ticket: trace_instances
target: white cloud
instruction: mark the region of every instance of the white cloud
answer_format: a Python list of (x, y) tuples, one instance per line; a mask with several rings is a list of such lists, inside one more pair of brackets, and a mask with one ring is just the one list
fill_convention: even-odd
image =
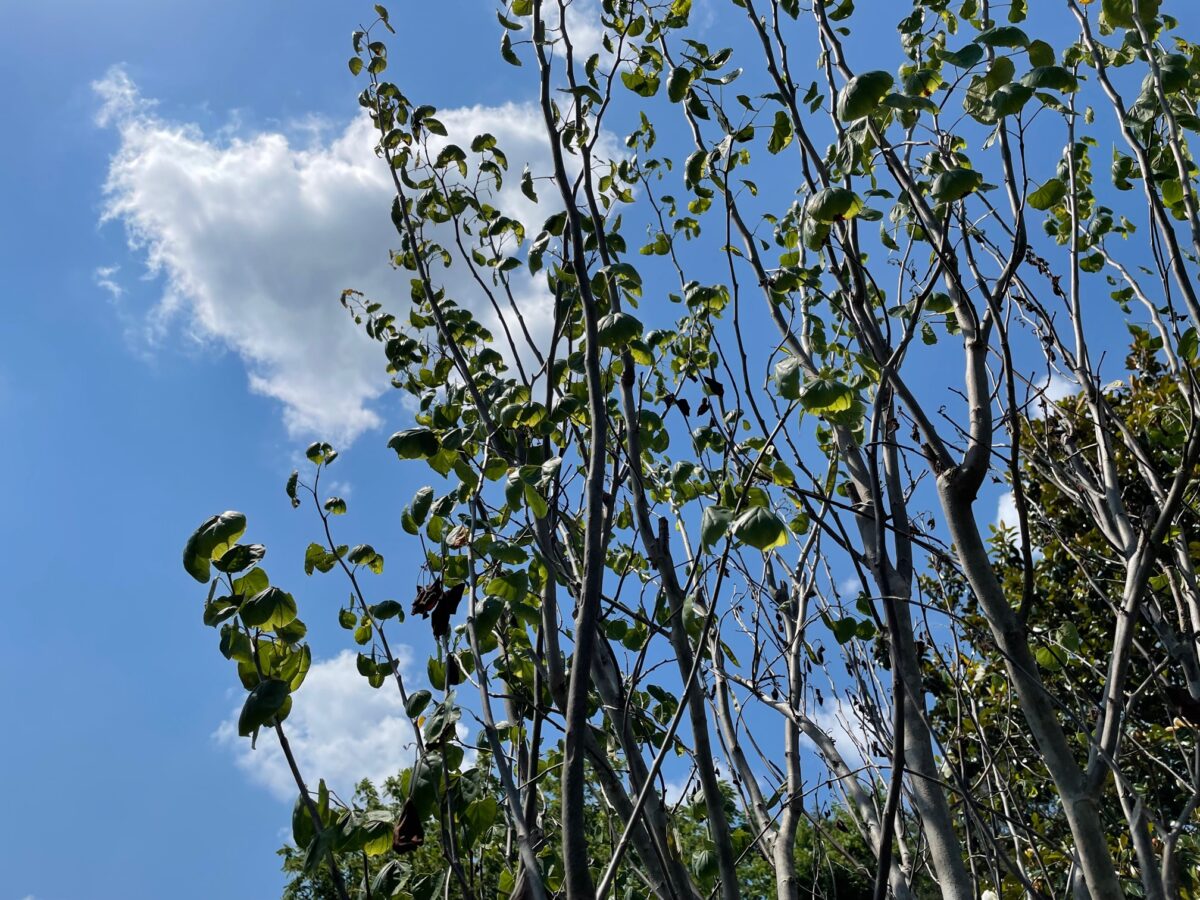
[(1078, 393), (1079, 387), (1075, 382), (1056, 371), (1052, 371), (1034, 387), (1031, 415), (1037, 419), (1045, 414), (1049, 405)]
[[(851, 704), (840, 698), (834, 698), (809, 715), (813, 722), (829, 736), (842, 759), (851, 771), (858, 771), (870, 765), (867, 749), (872, 743), (867, 727)], [(804, 736), (801, 740), (815, 751), (816, 747), (808, 737)]]
[(668, 779), (663, 782), (663, 802), (669, 806), (674, 806), (686, 798), (690, 799), (697, 789), (697, 783), (695, 778), (690, 777), (685, 779)]
[(1011, 490), (1000, 495), (997, 505), (997, 511), (994, 524), (996, 528), (1006, 527), (1016, 529), (1019, 523), (1018, 513), (1014, 494)]
[[(594, 53), (604, 53), (603, 40), (605, 30), (601, 22), (601, 14), (600, 5), (594, 0), (574, 0), (567, 7), (566, 21), (570, 34), (574, 55), (581, 63)], [(555, 19), (554, 25), (559, 26), (559, 20)]]
[[(355, 784), (365, 777), (378, 784), (411, 763), (415, 751), (413, 730), (403, 710), (397, 689), (390, 681), (378, 689), (372, 689), (357, 671), (355, 653), (346, 650), (336, 657), (313, 665), (303, 685), (294, 695), (293, 708), (285, 723), (285, 732), (303, 776), (312, 787), (322, 778), (345, 799), (351, 797)], [(234, 754), (237, 766), (281, 800), (290, 800), (296, 797), (296, 785), (273, 731), (261, 731), (256, 748), (237, 734), (238, 709), (213, 733), (217, 743)], [(407, 647), (399, 650), (402, 672), (410, 661)]]
[[(389, 388), (381, 349), (364, 335), (337, 302), (343, 288), (356, 288), (404, 317), (409, 276), (391, 269), (388, 251), (400, 244), (389, 215), (393, 189), (385, 165), (373, 154), (374, 132), (365, 115), (330, 133), (310, 122), (297, 143), (279, 130), (236, 135), (163, 118), (124, 72), (117, 68), (93, 86), (102, 103), (96, 122), (116, 129), (121, 142), (108, 170), (104, 218), (124, 225), (132, 250), (141, 256), (150, 274), (161, 279), (164, 293), (146, 317), (141, 340), (156, 344), (180, 324), (200, 346), (231, 349), (244, 361), (251, 390), (278, 400), (292, 436), (347, 441), (382, 422), (372, 403)], [(476, 133), (492, 132), (509, 157), (511, 177), (495, 204), (525, 221), (532, 234), (552, 210), (536, 208), (519, 193), (519, 173), (527, 161), (535, 173), (545, 170), (548, 153), (540, 119), (531, 106), (508, 105), (444, 110), (439, 113), (452, 138), (467, 146)], [(442, 274), (449, 295), (473, 310), (496, 333), (493, 315), (465, 270), (452, 269)], [(549, 317), (541, 285), (516, 271), (513, 289), (534, 329)]]
[(1078, 392), (1078, 386), (1071, 380), (1057, 372), (1052, 372), (1042, 383), (1040, 387), (1048, 401), (1057, 402)]
[[(610, 57), (603, 47), (604, 28), (602, 24), (600, 4), (594, 0), (568, 0), (566, 7), (566, 18), (574, 61), (582, 65), (591, 54), (600, 53), (607, 61)], [(545, 28), (553, 38), (557, 39), (561, 28), (562, 17), (557, 5), (553, 4), (546, 10)], [(518, 55), (523, 54), (532, 60), (532, 53), (527, 42), (532, 19), (518, 19), (516, 23), (524, 25), (522, 37), (513, 36), (514, 43), (519, 43)]]
[(103, 79), (92, 84), (92, 88), (101, 100), (101, 106), (97, 114), (96, 121), (102, 127), (106, 127), (116, 122), (148, 116), (155, 105), (154, 101), (142, 97), (136, 85), (124, 70), (119, 67), (114, 67), (108, 71)]
[(99, 267), (93, 271), (93, 279), (96, 285), (108, 292), (113, 300), (118, 300), (125, 294), (124, 287), (115, 279), (121, 267), (115, 265)]
[(857, 576), (852, 576), (844, 579), (839, 583), (838, 588), (839, 592), (845, 597), (856, 598), (864, 589), (863, 580)]

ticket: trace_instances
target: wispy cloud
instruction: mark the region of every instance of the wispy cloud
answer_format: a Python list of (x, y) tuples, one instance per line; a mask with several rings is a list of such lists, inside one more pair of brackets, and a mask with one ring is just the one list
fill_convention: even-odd
[(121, 299), (125, 292), (121, 284), (115, 279), (120, 270), (120, 266), (111, 266), (99, 267), (93, 271), (93, 279), (96, 285), (108, 292), (113, 300)]

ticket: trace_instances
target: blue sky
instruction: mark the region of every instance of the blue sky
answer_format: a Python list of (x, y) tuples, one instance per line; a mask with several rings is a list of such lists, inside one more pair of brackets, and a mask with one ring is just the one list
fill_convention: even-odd
[[(391, 199), (354, 111), (357, 86), (345, 68), (350, 32), (371, 5), (363, 2), (19, 2), (0, 12), (0, 77), (5, 85), (6, 140), (0, 143), (0, 273), (0, 433), (4, 438), (6, 512), (0, 519), (6, 617), (0, 629), (0, 770), (6, 774), (6, 814), (0, 827), (0, 899), (263, 898), (279, 893), (275, 857), (293, 796), (269, 758), (249, 763), (246, 746), (222, 730), (238, 703), (235, 674), (200, 621), (201, 592), (178, 565), (183, 539), (209, 513), (238, 507), (251, 519), (248, 536), (269, 544), (265, 567), (298, 597), (320, 660), (292, 723), (303, 763), (334, 778), (391, 772), (405, 738), (393, 700), (363, 691), (333, 620), (341, 585), (304, 579), (299, 562), (316, 524), (310, 511), (292, 512), (283, 495), (284, 480), (309, 438), (359, 439), (331, 472), (351, 507), (340, 536), (347, 544), (368, 540), (387, 556), (391, 587), (404, 591), (407, 547), (395, 525), (420, 476), (398, 466), (383, 442), (406, 414), (386, 389), (380, 359), (361, 340), (334, 300), (343, 286), (396, 294), (383, 254), (393, 242), (387, 211)], [(489, 0), (394, 4), (393, 75), (410, 96), (450, 109), (448, 125), (497, 132), (510, 156), (536, 152), (537, 128), (522, 105), (528, 83), (497, 60), (498, 31)], [(323, 738), (332, 730), (350, 741), (335, 749)]]

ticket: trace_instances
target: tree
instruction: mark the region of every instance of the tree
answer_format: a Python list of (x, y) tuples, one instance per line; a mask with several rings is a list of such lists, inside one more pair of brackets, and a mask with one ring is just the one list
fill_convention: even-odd
[[(294, 505), (311, 499), (322, 524), (305, 569), (341, 572), (353, 594), (342, 620), (361, 647), (359, 670), (376, 689), (398, 689), (418, 735), (399, 813), (345, 809), (308, 785), (286, 742), (286, 717), (310, 658), (294, 598), (263, 576), (240, 513), (213, 517), (189, 541), (184, 564), (210, 590), (205, 612), (249, 692), (240, 727), (247, 737), (271, 729), (293, 767), (307, 868), (326, 864), (336, 896), (350, 896), (339, 861), (385, 854), (384, 824), (402, 857), (436, 841), (452, 893), (565, 898), (751, 896), (742, 865), (751, 853), (770, 869), (777, 898), (799, 898), (804, 823), (873, 873), (874, 896), (914, 897), (934, 883), (944, 900), (999, 896), (1188, 897), (1179, 846), (1191, 842), (1200, 790), (1200, 758), (1170, 769), (1174, 818), (1161, 818), (1165, 774), (1144, 779), (1138, 733), (1171, 710), (1142, 703), (1150, 678), (1182, 715), (1200, 703), (1200, 600), (1190, 536), (1199, 440), (1195, 375), (1200, 219), (1188, 133), (1199, 129), (1200, 52), (1160, 0), (1070, 0), (1030, 21), (1024, 0), (918, 0), (902, 10), (895, 58), (858, 42), (866, 15), (850, 1), (732, 0), (719, 13), (731, 46), (711, 47), (691, 20), (690, 1), (603, 0), (591, 13), (546, 0), (509, 0), (499, 15), (502, 57), (536, 94), (549, 162), (514, 177), (494, 135), (450, 136), (436, 112), (388, 80), (388, 11), (354, 33), (350, 65), (394, 187), (395, 267), (408, 275), (408, 301), (396, 307), (348, 289), (340, 301), (383, 351), (390, 376), (417, 412), (387, 443), (402, 462), (431, 471), (401, 520), (424, 566), (411, 612), (426, 617), (436, 643), (426, 690), (406, 685), (387, 635), (421, 626), (370, 588), (384, 561), (371, 544), (339, 545), (332, 526), (347, 504), (322, 495), (319, 480), (338, 452), (319, 441), (286, 486)], [(1062, 585), (1087, 581), (1089, 666), (1065, 665), (1041, 618), (1060, 603), (1038, 594), (1052, 564)], [(668, 761), (683, 760), (703, 807), (705, 867), (685, 859), (661, 781)], [(1104, 355), (1123, 320), (1147, 335), (1119, 377), (1155, 372), (1175, 387), (1147, 410), (1104, 388), (1115, 367)], [(1007, 551), (990, 553), (988, 482), (1009, 481), (1017, 523)], [(1073, 383), (1080, 399), (1070, 416), (1030, 417), (1053, 377)], [(827, 833), (818, 810), (838, 796), (860, 844)], [(1094, 153), (1115, 141), (1110, 179), (1095, 179)], [(1011, 700), (1002, 719), (966, 728), (978, 711)], [(491, 829), (504, 831), (498, 857), (476, 845)], [(1052, 546), (1045, 528), (1069, 522), (1073, 539)], [(469, 758), (458, 729), (470, 720), (480, 734)], [(818, 79), (805, 86), (803, 53), (816, 58)], [(582, 30), (599, 37), (595, 53), (577, 44)], [(809, 745), (824, 773), (809, 777)]]
[[(799, 833), (796, 850), (798, 869), (805, 874), (811, 890), (819, 895), (851, 899), (870, 896), (871, 884), (867, 868), (853, 861), (868, 851), (855, 840), (843, 812), (837, 811)], [(375, 858), (345, 855), (340, 860), (343, 879), (347, 885), (362, 885), (369, 871), (375, 873), (374, 891), (393, 883), (414, 896), (439, 896), (447, 869), (436, 844), (426, 844), (409, 855), (393, 851)], [(714, 874), (702, 804), (681, 798), (673, 821), (680, 854), (700, 888), (711, 890)], [(283, 894), (283, 900), (333, 900), (338, 896), (327, 867), (306, 868), (304, 851), (290, 844), (278, 851), (291, 878)], [(396, 821), (402, 815), (405, 796), (402, 777), (386, 781), (382, 795), (368, 780), (361, 783), (351, 805), (369, 812), (385, 811)], [(771, 869), (760, 856), (750, 853), (739, 858), (739, 881), (748, 896), (769, 896), (772, 884)], [(493, 887), (503, 879), (503, 829), (496, 827), (483, 835), (480, 842), (494, 845), (479, 857), (493, 866), (483, 877)], [(589, 797), (589, 841), (603, 842), (606, 836), (598, 830), (607, 820), (595, 797)], [(736, 827), (740, 814), (733, 802), (733, 791), (726, 786), (728, 812)], [(833, 848), (822, 835), (822, 831), (842, 836), (839, 847)], [(427, 832), (437, 829), (433, 816), (424, 822)], [(553, 825), (555, 815), (547, 815), (544, 820)]]
[[(1023, 477), (1029, 503), (1028, 537), (1033, 548), (1033, 584), (1027, 619), (1035, 644), (1035, 656), (1068, 721), (1080, 722), (1101, 705), (1104, 682), (1100, 665), (1107, 655), (1112, 621), (1111, 598), (1119, 596), (1125, 568), (1097, 526), (1059, 485), (1047, 452), (1069, 442), (1094, 465), (1096, 446), (1086, 436), (1086, 397), (1076, 394), (1048, 406), (1044, 415), (1025, 423)], [(958, 769), (958, 777), (975, 785), (972, 801), (992, 816), (1007, 819), (1016, 855), (1022, 856), (1035, 884), (1048, 882), (1046, 857), (1069, 858), (1070, 840), (1055, 812), (1054, 786), (1027, 735), (1012, 725), (1011, 692), (994, 654), (969, 654), (956, 659), (926, 659), (927, 688), (935, 700), (931, 715), (946, 731), (962, 731), (947, 762)], [(1136, 625), (1129, 680), (1137, 687), (1128, 698), (1125, 739), (1132, 751), (1122, 768), (1122, 777), (1138, 789), (1148, 834), (1177, 860), (1175, 893), (1195, 897), (1200, 866), (1200, 840), (1194, 815), (1197, 797), (1189, 782), (1200, 721), (1186, 685), (1185, 670), (1170, 666), (1152, 652), (1161, 624), (1148, 617)], [(1145, 459), (1159, 478), (1168, 478), (1177, 458), (1186, 417), (1178, 383), (1158, 358), (1159, 341), (1136, 326), (1126, 367), (1139, 374), (1104, 387), (1105, 400), (1142, 439)], [(951, 611), (986, 645), (986, 626), (959, 574), (946, 568), (925, 580), (930, 601)], [(1014, 607), (1024, 596), (1024, 566), (1015, 528), (1004, 524), (993, 538), (996, 569)], [(1107, 783), (1101, 808), (1113, 856), (1124, 869), (1137, 867), (1136, 852), (1121, 830), (1122, 790), (1116, 781)], [(1140, 510), (1150, 501), (1134, 471), (1138, 461), (1123, 453), (1115, 461), (1130, 492), (1125, 502)], [(1183, 509), (1177, 526), (1192, 537), (1200, 526), (1193, 508)], [(1169, 593), (1170, 575), (1160, 574), (1151, 579), (1158, 603)], [(1193, 538), (1188, 540), (1188, 554), (1194, 559), (1200, 547)]]

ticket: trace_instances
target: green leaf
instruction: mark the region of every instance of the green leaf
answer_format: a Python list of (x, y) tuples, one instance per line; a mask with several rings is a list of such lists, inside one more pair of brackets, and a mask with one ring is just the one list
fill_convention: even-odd
[(338, 557), (328, 552), (322, 545), (315, 543), (310, 543), (305, 554), (304, 566), (306, 575), (311, 575), (314, 570), (324, 573), (328, 572), (336, 565)]
[(212, 564), (220, 571), (229, 574), (240, 572), (258, 563), (265, 556), (266, 548), (260, 544), (247, 545), (235, 544), (218, 557), (212, 560)]
[(243, 622), (250, 627), (260, 627), (268, 631), (285, 626), (297, 617), (297, 606), (293, 596), (277, 587), (269, 587), (242, 603), (240, 614)]
[(290, 645), (294, 645), (303, 639), (307, 634), (307, 625), (298, 618), (296, 618), (286, 625), (274, 629), (274, 633), (279, 640)]
[[(1164, 93), (1173, 94), (1183, 90), (1187, 87), (1192, 77), (1191, 61), (1189, 57), (1179, 54), (1170, 54), (1160, 62), (1160, 72)], [(1143, 81), (1143, 90), (1148, 85)], [(1152, 81), (1152, 76), (1148, 76), (1148, 78)]]
[(538, 201), (538, 197), (533, 186), (533, 181), (532, 174), (527, 166), (523, 171), (520, 184), (522, 193), (530, 200), (536, 204)]
[(846, 411), (854, 405), (855, 393), (851, 388), (842, 382), (828, 377), (820, 377), (806, 382), (800, 390), (798, 397), (802, 405), (807, 411), (819, 414), (836, 413)]
[(725, 535), (729, 528), (733, 518), (732, 511), (721, 507), (709, 506), (703, 510), (700, 529), (701, 540), (704, 547), (711, 548)]
[(931, 313), (942, 314), (950, 312), (953, 308), (953, 302), (951, 297), (947, 294), (943, 292), (934, 292), (927, 299), (925, 305), (925, 309)]
[(534, 515), (535, 519), (540, 520), (544, 519), (548, 514), (549, 510), (549, 506), (547, 502), (533, 485), (526, 484), (524, 487), (524, 499), (530, 510)]
[(1072, 653), (1078, 653), (1082, 643), (1080, 634), (1077, 627), (1074, 622), (1068, 621), (1058, 628), (1057, 636), (1058, 640), (1066, 650)]
[(248, 737), (257, 729), (268, 723), (283, 707), (290, 694), (288, 682), (275, 678), (268, 678), (261, 682), (251, 691), (244, 704), (238, 720), (238, 732), (240, 736)]
[(489, 580), (484, 589), (485, 594), (498, 597), (511, 603), (523, 601), (528, 593), (528, 577), (525, 571), (504, 572)]
[(685, 186), (694, 189), (703, 177), (707, 164), (707, 155), (703, 150), (698, 150), (689, 155), (685, 163)]
[(863, 200), (851, 190), (839, 187), (828, 187), (815, 192), (805, 204), (805, 209), (809, 217), (819, 223), (831, 223), (853, 218), (864, 208)]
[(960, 167), (956, 167), (938, 175), (933, 182), (931, 192), (935, 199), (943, 203), (956, 201), (976, 191), (983, 183), (982, 175), (975, 170)]
[(671, 70), (668, 80), (668, 98), (675, 103), (680, 102), (684, 97), (691, 84), (692, 79), (690, 67), (678, 66)]
[(207, 583), (210, 577), (210, 565), (212, 558), (221, 556), (244, 533), (247, 519), (241, 512), (227, 511), (219, 515), (209, 518), (188, 538), (183, 553), (183, 564), (186, 571), (198, 582)]
[(394, 600), (384, 600), (379, 603), (371, 605), (369, 609), (372, 618), (378, 621), (384, 621), (392, 618), (399, 617), (402, 622), (403, 618), (403, 606), (398, 602)]
[(1056, 648), (1040, 647), (1035, 651), (1035, 658), (1037, 663), (1040, 668), (1048, 672), (1056, 672), (1061, 669), (1064, 658), (1064, 654)]
[(906, 76), (903, 83), (905, 93), (917, 97), (929, 97), (944, 83), (940, 73), (937, 69), (922, 68)]
[(1056, 61), (1055, 53), (1051, 45), (1041, 40), (1034, 40), (1028, 46), (1027, 51), (1031, 65), (1037, 67), (1054, 65)]
[(1195, 327), (1189, 327), (1182, 335), (1179, 341), (1177, 352), (1179, 356), (1194, 362), (1200, 354), (1200, 338)]
[(366, 567), (375, 574), (382, 574), (384, 566), (384, 557), (380, 554), (369, 544), (361, 544), (354, 547), (347, 556), (348, 561), (353, 565)]
[(332, 447), (328, 442), (313, 442), (306, 450), (306, 457), (312, 462), (317, 465), (326, 464), (332, 464), (339, 454)]
[(413, 428), (397, 432), (389, 440), (387, 446), (395, 451), (400, 459), (413, 459), (434, 457), (438, 452), (439, 446), (437, 438), (428, 428)]
[(828, 237), (830, 230), (830, 224), (818, 221), (810, 216), (805, 218), (802, 228), (802, 239), (805, 246), (814, 251), (821, 249)]
[[(203, 621), (206, 626), (215, 627), (236, 614), (239, 605), (232, 597), (221, 597), (206, 601), (204, 608)], [(214, 592), (218, 582), (212, 582), (212, 589)]]
[(297, 494), (297, 489), (299, 473), (294, 469), (286, 482), (285, 491), (290, 500), (293, 508), (298, 508), (301, 502)]
[(620, 79), (627, 88), (640, 96), (649, 98), (656, 94), (660, 84), (660, 80), (658, 76), (639, 67), (632, 71), (623, 72)]
[(793, 130), (790, 117), (782, 109), (775, 112), (774, 121), (768, 143), (768, 151), (773, 154), (777, 154), (790, 145), (793, 138)]
[(290, 690), (294, 692), (302, 685), (311, 667), (311, 651), (309, 645), (304, 645), (293, 654), (295, 661), (294, 665), (286, 672)]
[(513, 49), (509, 32), (506, 28), (502, 35), (501, 48), (501, 55), (504, 60), (511, 65), (519, 67), (523, 65), (522, 61), (516, 55)]
[(356, 76), (360, 74), (364, 65), (362, 59), (357, 56), (349, 58), (348, 65), (349, 69), (352, 75)]
[(1015, 65), (1009, 57), (1002, 56), (996, 58), (984, 76), (983, 82), (989, 92), (993, 92), (1012, 81), (1015, 71)]
[(383, 818), (387, 813), (382, 810), (372, 810), (367, 816), (378, 815), (379, 819), (370, 819), (362, 826), (363, 838), (362, 850), (368, 857), (376, 857), (385, 854), (392, 849), (393, 833), (393, 823)]
[(765, 551), (786, 545), (790, 537), (784, 522), (769, 509), (762, 506), (756, 506), (741, 515), (732, 523), (733, 534), (739, 541), (760, 550)]
[(893, 75), (885, 71), (879, 70), (863, 73), (850, 79), (839, 93), (837, 104), (838, 117), (844, 121), (852, 121), (866, 117), (877, 109), (881, 100), (891, 89), (894, 83)]
[(978, 43), (993, 47), (1022, 48), (1029, 46), (1029, 39), (1027, 35), (1021, 28), (1009, 25), (991, 27), (977, 35), (975, 39)]
[(609, 348), (620, 347), (641, 335), (643, 331), (643, 325), (638, 319), (628, 313), (620, 312), (613, 312), (601, 318), (597, 325), (598, 335), (600, 346)]
[(453, 693), (451, 699), (438, 704), (424, 725), (424, 734), (427, 741), (438, 741), (449, 733), (452, 734), (455, 726), (461, 717), (461, 710), (452, 704)]
[(253, 649), (248, 635), (233, 623), (227, 623), (221, 626), (221, 636), (219, 648), (222, 655), (229, 659), (252, 664), (252, 655)]
[(938, 54), (941, 59), (960, 69), (969, 69), (981, 61), (984, 56), (984, 50), (976, 44), (969, 44), (958, 51), (942, 51)]
[(1041, 89), (1054, 90), (1066, 93), (1073, 93), (1079, 90), (1078, 80), (1075, 75), (1063, 67), (1054, 65), (1036, 67), (1032, 69), (1022, 77), (1021, 83), (1033, 89)]
[(426, 690), (417, 690), (409, 695), (406, 706), (406, 713), (411, 718), (417, 718), (424, 710), (432, 700), (432, 695), (430, 691)]
[(315, 830), (311, 814), (303, 796), (298, 794), (292, 813), (292, 833), (294, 845), (301, 850), (305, 850), (312, 841), (315, 835)]
[(1062, 179), (1056, 177), (1048, 180), (1028, 196), (1029, 205), (1038, 210), (1047, 210), (1058, 204), (1067, 195), (1067, 186)]
[(483, 797), (470, 803), (464, 811), (464, 816), (468, 829), (468, 846), (473, 844), (495, 823), (499, 809), (496, 799), (492, 797)]
[(1033, 94), (1033, 89), (1025, 85), (1017, 83), (1003, 86), (994, 92), (989, 101), (989, 106), (992, 114), (997, 118), (1018, 114)]
[(781, 397), (788, 400), (799, 400), (802, 381), (802, 370), (801, 361), (796, 357), (787, 357), (776, 364), (774, 375)]
[(851, 617), (846, 617), (830, 621), (830, 626), (836, 641), (840, 645), (846, 644), (857, 636), (858, 628), (858, 620)]
[[(372, 896), (379, 897), (392, 897), (401, 895), (399, 890), (407, 881), (408, 876), (406, 870), (399, 859), (392, 859), (383, 865), (374, 876), (370, 886)], [(427, 891), (422, 894), (423, 898), (436, 896), (437, 891)]]
[[(1110, 27), (1131, 29), (1135, 28), (1133, 0), (1103, 0), (1101, 10), (1102, 21)], [(1139, 0), (1138, 7), (1142, 24), (1146, 26), (1152, 26), (1159, 12), (1160, 0)]]

